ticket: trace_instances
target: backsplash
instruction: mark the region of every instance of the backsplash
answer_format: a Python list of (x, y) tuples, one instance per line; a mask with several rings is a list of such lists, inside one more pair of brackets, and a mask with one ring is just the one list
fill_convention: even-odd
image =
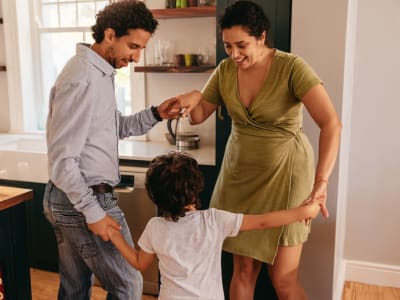
[[(158, 40), (168, 40), (172, 42), (172, 47), (176, 53), (181, 52), (195, 53), (199, 51), (205, 51), (207, 54), (208, 64), (215, 64), (216, 21), (214, 17), (208, 17), (204, 18), (165, 19), (159, 20), (159, 26), (155, 34), (149, 42), (146, 48), (145, 61), (154, 62), (151, 58), (153, 54), (154, 48)], [(159, 104), (162, 100), (195, 89), (201, 90), (204, 85), (207, 81), (211, 73), (145, 73), (145, 97), (147, 106)], [(196, 126), (196, 131), (200, 136), (200, 147), (203, 145), (215, 145), (215, 117), (211, 116), (205, 123)], [(166, 141), (165, 134), (167, 131), (166, 120), (153, 128), (148, 134), (149, 141)], [(135, 95), (135, 90), (132, 94)]]

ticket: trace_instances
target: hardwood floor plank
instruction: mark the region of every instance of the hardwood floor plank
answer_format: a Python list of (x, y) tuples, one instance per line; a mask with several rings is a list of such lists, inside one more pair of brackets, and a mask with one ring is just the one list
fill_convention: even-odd
[[(59, 277), (58, 273), (50, 272), (45, 271), (31, 268), (30, 272), (31, 276), (32, 300), (52, 300), (57, 299), (57, 295), (59, 283)], [(104, 300), (107, 294), (105, 290), (98, 286), (93, 286), (91, 300)], [(142, 300), (156, 300), (157, 297), (147, 295), (143, 295)]]
[(400, 288), (388, 287), (364, 284), (364, 283), (346, 281), (344, 287), (342, 300), (400, 300)]

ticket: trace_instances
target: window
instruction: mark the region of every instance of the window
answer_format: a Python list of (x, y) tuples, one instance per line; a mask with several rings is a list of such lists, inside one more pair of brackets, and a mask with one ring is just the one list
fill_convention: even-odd
[[(95, 14), (104, 7), (108, 1), (100, 0), (36, 0), (33, 12), (33, 20), (35, 20), (33, 38), (34, 49), (38, 49), (37, 54), (33, 56), (38, 58), (36, 65), (40, 76), (36, 76), (34, 84), (38, 90), (36, 91), (37, 99), (34, 100), (36, 109), (35, 116), (35, 122), (31, 123), (37, 128), (25, 128), (26, 131), (44, 131), (48, 108), (48, 98), (49, 92), (57, 76), (60, 72), (69, 58), (75, 54), (76, 43), (81, 42), (92, 44), (94, 41), (91, 35), (91, 31), (90, 27), (95, 23)], [(117, 69), (116, 84), (116, 93), (118, 109), (124, 114), (130, 114), (132, 111), (130, 97), (130, 68)]]

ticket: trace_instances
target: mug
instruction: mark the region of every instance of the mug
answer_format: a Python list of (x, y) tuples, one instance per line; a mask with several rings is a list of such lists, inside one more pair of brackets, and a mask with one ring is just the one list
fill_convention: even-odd
[(175, 54), (174, 57), (174, 64), (178, 66), (184, 66), (185, 64), (185, 59), (183, 54)]
[(193, 61), (194, 57), (193, 54), (184, 54), (184, 62), (185, 66), (191, 66), (193, 65)]

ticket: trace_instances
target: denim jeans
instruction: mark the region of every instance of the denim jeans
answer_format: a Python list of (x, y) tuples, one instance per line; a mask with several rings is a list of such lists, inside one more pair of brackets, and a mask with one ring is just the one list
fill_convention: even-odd
[[(106, 300), (118, 299), (123, 300), (140, 300), (142, 296), (143, 282), (141, 273), (129, 265), (110, 241), (104, 241), (99, 237), (95, 235), (88, 229), (83, 214), (75, 210), (65, 193), (51, 183), (47, 184), (43, 202), (45, 215), (51, 224), (57, 238), (59, 259), (60, 285), (58, 295), (58, 300), (89, 300), (93, 281), (93, 273), (108, 293)], [(97, 199), (107, 214), (116, 220), (122, 227), (121, 232), (129, 244), (133, 247), (133, 241), (123, 213), (117, 205), (117, 199), (110, 193), (96, 195)]]

